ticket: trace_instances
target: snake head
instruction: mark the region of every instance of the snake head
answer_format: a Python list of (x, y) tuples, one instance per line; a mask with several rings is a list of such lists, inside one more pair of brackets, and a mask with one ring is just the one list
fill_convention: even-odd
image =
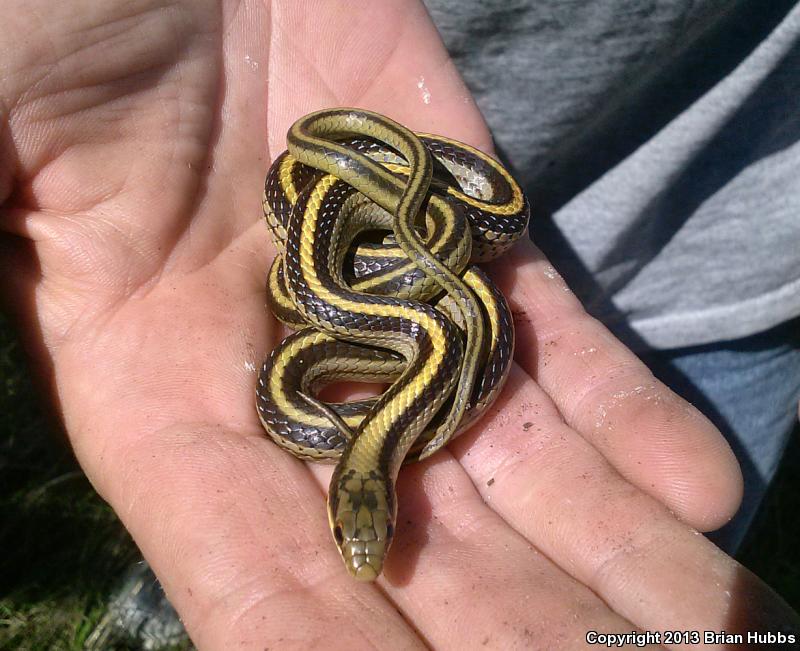
[(378, 471), (362, 472), (349, 469), (340, 474), (335, 472), (330, 489), (328, 504), (329, 521), (333, 537), (350, 574), (359, 581), (374, 581), (382, 570), (384, 559), (393, 538), (395, 515), (395, 500), (389, 489), (389, 484)]

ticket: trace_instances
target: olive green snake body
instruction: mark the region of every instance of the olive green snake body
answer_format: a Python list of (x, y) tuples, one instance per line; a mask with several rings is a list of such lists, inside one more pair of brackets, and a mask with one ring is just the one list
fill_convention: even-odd
[[(378, 577), (394, 533), (397, 509), (394, 486), (402, 462), (428, 457), (475, 421), (496, 398), (507, 376), (513, 351), (513, 323), (505, 298), (474, 263), (498, 256), (526, 231), (529, 204), (511, 175), (494, 159), (462, 143), (439, 136), (416, 134), (383, 116), (360, 109), (331, 109), (310, 114), (295, 122), (287, 136), (288, 151), (275, 160), (265, 180), (264, 213), (279, 252), (269, 273), (267, 296), (275, 317), (296, 330), (270, 354), (259, 374), (256, 393), (258, 414), (270, 438), (299, 458), (336, 462), (328, 496), (328, 522), (349, 573), (361, 581)], [(376, 398), (345, 403), (325, 403), (316, 397), (323, 385), (340, 380), (391, 382), (389, 388)]]

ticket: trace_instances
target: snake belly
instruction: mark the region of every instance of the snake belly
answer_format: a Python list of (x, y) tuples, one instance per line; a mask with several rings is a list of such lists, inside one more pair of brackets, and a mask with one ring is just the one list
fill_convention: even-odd
[[(498, 256), (526, 231), (529, 206), (517, 183), (497, 161), (462, 143), (429, 134), (416, 134), (381, 115), (359, 109), (331, 109), (310, 114), (294, 123), (286, 139), (290, 149), (274, 161), (265, 181), (264, 212), (279, 253), (269, 272), (267, 294), (274, 316), (296, 330), (273, 351), (260, 370), (256, 392), (258, 416), (271, 438), (297, 457), (337, 463), (329, 489), (328, 512), (331, 531), (349, 572), (358, 580), (373, 580), (379, 575), (394, 532), (397, 508), (394, 486), (402, 462), (428, 457), (475, 421), (496, 398), (508, 374), (513, 350), (513, 324), (505, 298), (474, 263)], [(323, 403), (316, 396), (325, 384), (341, 380), (376, 380), (392, 384), (377, 398), (338, 404)]]

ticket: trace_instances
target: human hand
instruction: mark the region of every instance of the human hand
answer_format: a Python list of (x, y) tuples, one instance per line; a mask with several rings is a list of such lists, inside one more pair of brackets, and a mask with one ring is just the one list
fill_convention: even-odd
[(330, 469), (307, 466), (278, 449), (262, 434), (253, 403), (256, 368), (280, 334), (264, 310), (263, 282), (272, 252), (260, 214), (260, 190), (269, 161), (284, 148), (284, 133), (295, 117), (325, 106), (358, 105), (385, 113), (413, 128), (448, 135), (487, 149), (490, 137), (420, 5), (382, 0), (345, 14), (342, 3), (78, 2), (27, 1), (4, 11), (0, 97), (3, 291), (59, 407), (75, 451), (92, 482), (117, 511), (158, 574), (199, 649), (287, 647), (488, 648), (582, 646), (586, 631), (765, 629), (796, 621), (786, 606), (755, 578), (695, 532), (723, 524), (737, 508), (739, 473), (726, 443), (699, 413), (659, 384), (636, 358), (586, 314), (533, 246), (520, 246), (492, 268), (517, 317), (517, 365), (499, 402), (482, 422), (434, 458), (400, 473), (398, 533), (379, 585), (357, 585), (345, 571), (328, 531), (323, 495)]

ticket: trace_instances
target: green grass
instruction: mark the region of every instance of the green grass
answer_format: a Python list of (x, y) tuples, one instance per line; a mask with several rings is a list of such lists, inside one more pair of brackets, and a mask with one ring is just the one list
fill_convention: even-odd
[(102, 605), (119, 574), (138, 557), (135, 546), (113, 512), (94, 492), (75, 461), (60, 430), (50, 419), (29, 378), (22, 354), (7, 324), (0, 321), (0, 500), (0, 550), (0, 649), (41, 650), (82, 650), (83, 642), (103, 613)]
[[(109, 507), (96, 495), (80, 471), (57, 426), (52, 423), (29, 378), (23, 356), (7, 323), (0, 318), (0, 513), (0, 649), (35, 651), (78, 650), (102, 615), (104, 602), (123, 571), (138, 558), (136, 547)], [(742, 561), (778, 591), (796, 609), (800, 609), (800, 518), (800, 447), (795, 436), (780, 473), (740, 557)]]

